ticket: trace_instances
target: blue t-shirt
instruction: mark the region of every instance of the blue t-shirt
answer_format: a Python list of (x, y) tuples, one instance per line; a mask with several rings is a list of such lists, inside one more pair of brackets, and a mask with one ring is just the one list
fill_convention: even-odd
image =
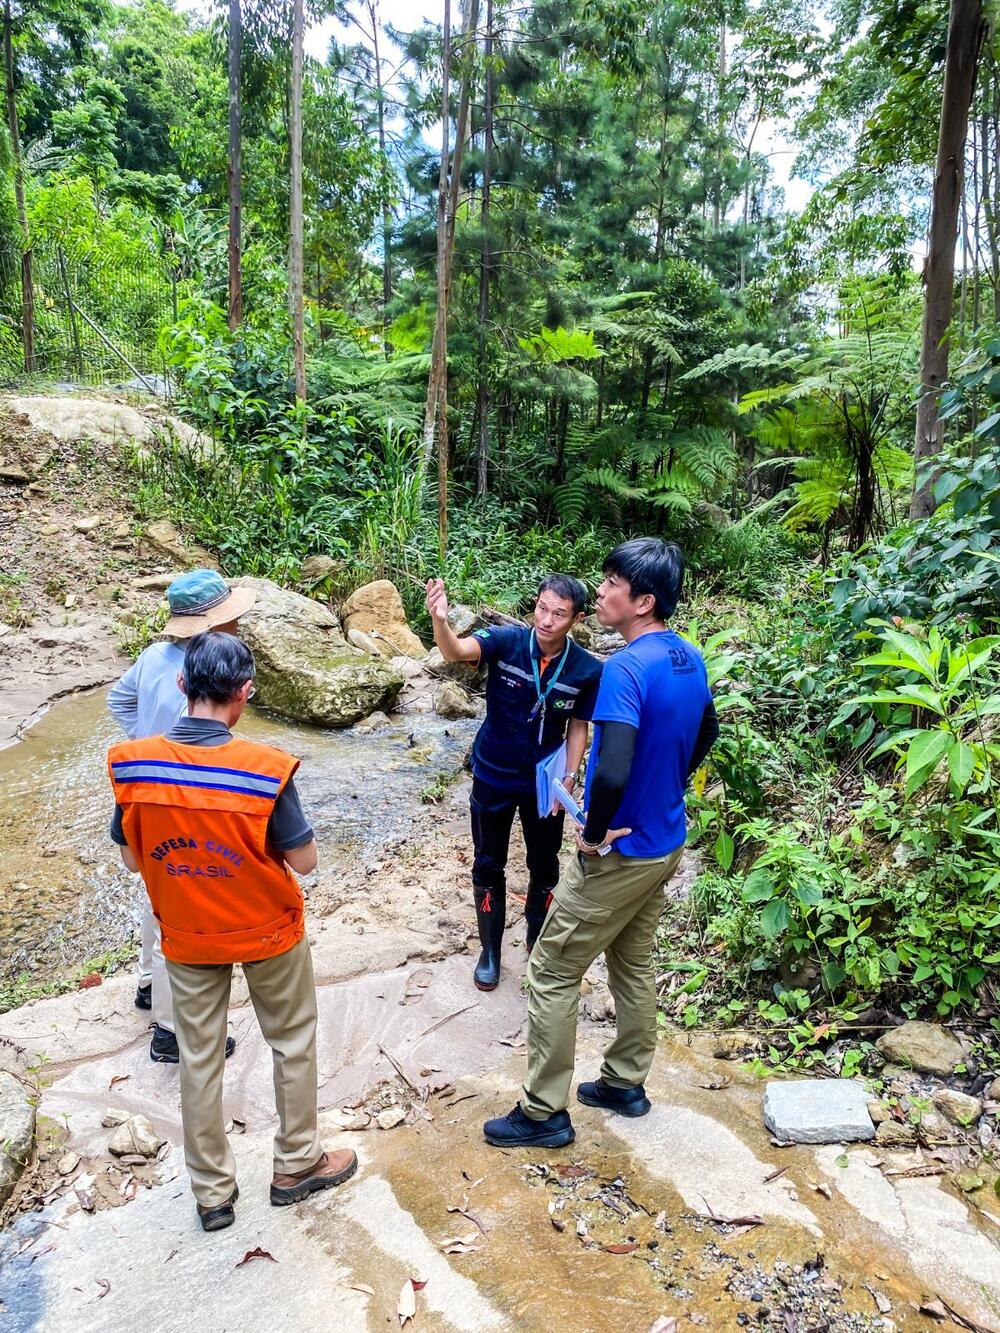
[[(527, 794), (535, 791), (535, 764), (552, 754), (564, 740), (571, 716), (591, 720), (602, 669), (601, 662), (569, 638), (567, 657), (545, 701), (544, 715), (530, 716), (538, 700), (532, 665), (533, 657), (540, 667), (541, 653), (528, 628), (516, 626), (482, 628), (474, 633), (481, 649), (481, 664), (487, 666), (486, 715), (473, 746), (472, 765), (474, 777), (503, 790)], [(552, 659), (539, 677), (543, 695), (555, 676), (559, 659)]]
[(590, 788), (599, 760), (602, 723), (625, 723), (638, 729), (629, 781), (610, 828), (631, 827), (633, 833), (614, 842), (614, 850), (634, 858), (663, 857), (684, 844), (686, 835), (684, 795), (690, 759), (710, 694), (704, 662), (695, 648), (671, 630), (644, 633), (606, 663), (593, 715), (595, 736), (588, 766), (585, 805), (589, 807)]

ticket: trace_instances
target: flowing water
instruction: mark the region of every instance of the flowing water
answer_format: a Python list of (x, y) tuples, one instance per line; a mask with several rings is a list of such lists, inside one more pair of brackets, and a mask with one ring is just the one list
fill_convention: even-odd
[[(140, 901), (138, 880), (126, 874), (107, 832), (112, 809), (105, 757), (108, 746), (122, 737), (100, 691), (60, 701), (29, 729), (22, 743), (0, 752), (0, 981), (26, 973), (45, 980), (102, 953), (128, 944), (137, 934)], [(303, 760), (296, 782), (319, 841), (325, 873), (354, 858), (373, 863), (410, 830), (420, 808), (420, 793), (441, 773), (452, 773), (460, 764), (476, 724), (424, 714), (408, 715), (399, 725), (368, 735), (298, 726), (251, 709), (239, 724), (241, 736), (282, 747)]]

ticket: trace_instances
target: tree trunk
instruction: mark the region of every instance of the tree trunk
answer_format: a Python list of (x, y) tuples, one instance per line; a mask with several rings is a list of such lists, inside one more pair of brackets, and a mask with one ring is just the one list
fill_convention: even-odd
[(447, 542), (447, 384), (446, 371), (447, 349), (447, 230), (451, 34), (450, 25), (450, 0), (445, 0), (442, 31), (442, 88), (441, 103), (442, 145), (439, 172), (437, 209), (437, 238), (436, 307), (424, 424), (421, 461), (421, 469), (426, 470), (437, 436), (438, 448), (438, 508), (440, 557), (444, 560)]
[(476, 480), (476, 495), (486, 495), (488, 488), (489, 428), (490, 397), (487, 358), (487, 336), (492, 258), (490, 230), (490, 202), (493, 144), (493, 98), (494, 94), (492, 62), (493, 42), (493, 0), (487, 0), (486, 6), (484, 120), (484, 150), (482, 180), (481, 215), (482, 242), (478, 317), (477, 416), (478, 430)]
[(227, 165), (227, 178), (229, 210), (228, 254), (229, 326), (233, 331), (242, 323), (243, 315), (241, 218), (242, 200), (241, 156), (241, 63), (242, 29), (241, 0), (229, 0), (228, 67), (229, 95), (229, 147)]
[(910, 507), (910, 518), (928, 517), (936, 508), (931, 481), (920, 467), (939, 453), (943, 440), (943, 426), (939, 414), (938, 395), (948, 372), (947, 330), (952, 318), (956, 237), (969, 110), (976, 80), (976, 69), (983, 27), (982, 0), (951, 0), (945, 63), (945, 75), (931, 211), (929, 245), (925, 271), (925, 290), (920, 369), (921, 394), (917, 408), (914, 460), (918, 474)]
[(446, 231), (446, 276), (450, 292), (451, 271), (454, 253), (454, 239), (461, 192), (461, 168), (470, 117), (469, 112), (471, 89), (475, 60), (475, 34), (478, 26), (479, 0), (468, 0), (467, 21), (463, 35), (464, 43), (458, 111), (456, 125), (456, 139), (451, 163)]
[(722, 184), (725, 122), (724, 91), (727, 69), (727, 33), (725, 16), (720, 17), (718, 49), (718, 70), (717, 145), (716, 158), (717, 178), (714, 185), (713, 202), (713, 232), (717, 235), (721, 229), (722, 215)]
[(20, 146), (19, 127), (16, 99), (12, 39), (12, 17), (10, 0), (5, 0), (3, 33), (7, 119), (14, 162), (14, 186), (16, 207), (22, 238), (21, 269), (22, 319), (22, 345), (25, 370), (30, 373), (35, 369), (32, 252), (23, 185), (23, 163)]
[(368, 9), (372, 27), (372, 33), (377, 103), (377, 124), (381, 166), (383, 259), (382, 264), (383, 348), (386, 361), (391, 358), (391, 347), (388, 337), (388, 309), (392, 296), (391, 246), (392, 238), (392, 214), (389, 201), (389, 166), (386, 151), (384, 89), (382, 79), (381, 59), (378, 40), (379, 26), (376, 0), (369, 0)]
[(304, 50), (304, 0), (293, 0), (292, 65), (291, 82), (290, 134), (290, 273), (295, 390), (296, 400), (306, 401), (304, 331), (304, 234), (302, 183), (302, 93)]

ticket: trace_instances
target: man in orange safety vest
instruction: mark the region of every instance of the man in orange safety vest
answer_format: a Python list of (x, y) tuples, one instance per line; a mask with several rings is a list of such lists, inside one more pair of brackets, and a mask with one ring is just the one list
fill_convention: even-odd
[(279, 1125), (275, 1136), (271, 1204), (286, 1205), (346, 1181), (357, 1169), (357, 1156), (349, 1150), (323, 1152), (317, 1125), (316, 994), (301, 891), (293, 872), (308, 873), (317, 865), (316, 840), (302, 810), (292, 779), (299, 762), (279, 749), (234, 738), (231, 732), (254, 691), (255, 666), (250, 648), (231, 634), (206, 632), (190, 639), (178, 683), (187, 700), (187, 715), (166, 734), (112, 745), (107, 762), (117, 804), (110, 831), (128, 868), (142, 875), (158, 923), (172, 992), (180, 1062), (180, 1087), (185, 1157), (203, 1230), (218, 1230), (233, 1224), (237, 1197), (235, 1162), (224, 1128), (222, 1092), (228, 1006), (233, 965), (241, 963), (262, 1034), (272, 1050)]

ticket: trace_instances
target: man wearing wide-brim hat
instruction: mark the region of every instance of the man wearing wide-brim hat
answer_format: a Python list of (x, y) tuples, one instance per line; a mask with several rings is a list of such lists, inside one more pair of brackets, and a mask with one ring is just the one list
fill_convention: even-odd
[[(171, 613), (157, 640), (150, 644), (108, 694), (108, 708), (131, 740), (163, 734), (171, 730), (186, 713), (186, 699), (176, 680), (184, 662), (184, 642), (207, 629), (236, 634), (238, 619), (253, 607), (256, 593), (250, 588), (230, 586), (216, 570), (194, 569), (176, 577), (167, 588), (166, 599)], [(143, 898), (140, 967), (135, 1007), (152, 1011), (153, 1023), (150, 1057), (156, 1063), (177, 1063), (179, 1058), (169, 981), (163, 956), (159, 929), (147, 894)], [(230, 1055), (236, 1043), (229, 1037), (226, 1053)]]

